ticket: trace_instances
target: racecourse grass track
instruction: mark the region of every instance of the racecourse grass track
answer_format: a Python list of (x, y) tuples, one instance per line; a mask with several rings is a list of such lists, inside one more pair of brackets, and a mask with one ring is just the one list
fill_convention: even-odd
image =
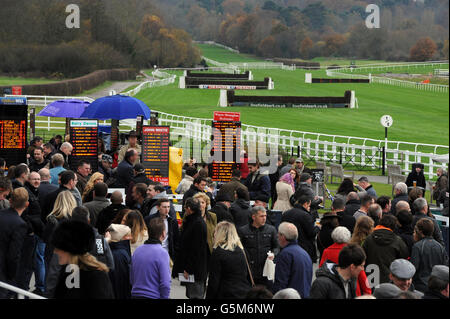
[[(380, 116), (387, 114), (393, 116), (394, 124), (389, 129), (389, 140), (445, 145), (449, 143), (448, 131), (449, 127), (449, 94), (378, 84), (304, 84), (305, 72), (311, 72), (316, 77), (326, 77), (325, 70), (310, 71), (302, 70), (291, 71), (276, 69), (252, 70), (255, 80), (262, 80), (266, 77), (271, 77), (275, 84), (275, 90), (255, 90), (251, 91), (237, 90), (236, 95), (317, 96), (344, 96), (345, 90), (354, 90), (358, 101), (359, 109), (287, 109), (236, 107), (218, 107), (219, 90), (195, 89), (178, 89), (178, 80), (172, 85), (143, 90), (136, 97), (144, 101), (152, 110), (187, 116), (211, 119), (214, 111), (232, 111), (241, 112), (241, 120), (244, 124), (328, 134), (380, 139), (384, 139), (384, 129), (380, 123)], [(221, 52), (219, 57), (240, 55), (218, 47), (214, 47), (206, 52)], [(217, 55), (208, 56), (204, 50), (203, 54), (214, 60), (219, 60)], [(177, 76), (183, 75), (181, 71), (174, 71)]]

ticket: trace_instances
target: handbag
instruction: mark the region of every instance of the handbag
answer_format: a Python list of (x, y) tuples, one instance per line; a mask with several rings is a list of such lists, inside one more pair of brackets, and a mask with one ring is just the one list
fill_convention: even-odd
[(253, 288), (254, 286), (255, 288), (255, 284), (252, 274), (248, 261), (245, 251), (245, 249), (243, 249), (243, 252), (247, 266), (251, 282)]

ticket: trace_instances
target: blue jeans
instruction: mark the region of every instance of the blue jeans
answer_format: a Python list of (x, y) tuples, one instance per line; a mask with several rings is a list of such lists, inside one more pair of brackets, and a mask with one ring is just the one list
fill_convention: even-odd
[(35, 285), (37, 289), (38, 289), (42, 292), (45, 292), (45, 267), (44, 256), (45, 248), (46, 244), (42, 241), (42, 239), (37, 236), (36, 237), (36, 250), (34, 260)]

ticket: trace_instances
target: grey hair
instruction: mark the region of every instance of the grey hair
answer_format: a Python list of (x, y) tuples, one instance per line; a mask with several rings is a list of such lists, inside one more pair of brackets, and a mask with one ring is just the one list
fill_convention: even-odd
[(398, 191), (397, 190), (401, 192), (401, 194), (407, 194), (407, 186), (404, 182), (400, 182), (396, 184), (394, 188), (394, 191)]
[(275, 294), (272, 299), (301, 299), (301, 297), (298, 292), (298, 291), (292, 288), (286, 288), (281, 290), (276, 293)]
[(398, 202), (397, 202), (395, 206), (395, 209), (397, 212), (404, 209), (404, 210), (408, 210), (408, 211), (410, 210), (410, 206), (408, 202), (403, 200)]
[(332, 230), (331, 237), (335, 243), (339, 243), (339, 244), (343, 243), (347, 243), (349, 242), (351, 238), (351, 234), (349, 230), (345, 227), (341, 226), (337, 226), (333, 231)]
[(426, 199), (422, 198), (417, 198), (413, 203), (414, 208), (416, 212), (421, 212), (425, 206), (429, 205), (428, 204), (426, 200)]
[(369, 181), (367, 177), (365, 176), (363, 176), (359, 178), (358, 181), (361, 182), (367, 182), (368, 184)]
[(266, 209), (262, 206), (254, 206), (251, 210), (251, 215), (256, 215), (259, 211), (266, 212)]
[(278, 229), (278, 233), (284, 236), (285, 237), (287, 241), (292, 241), (297, 240), (298, 236), (298, 232), (297, 228), (294, 224), (287, 222), (283, 222), (279, 225)]
[(73, 149), (72, 143), (71, 145), (69, 142), (66, 142), (62, 143), (62, 144), (60, 148), (64, 148)]

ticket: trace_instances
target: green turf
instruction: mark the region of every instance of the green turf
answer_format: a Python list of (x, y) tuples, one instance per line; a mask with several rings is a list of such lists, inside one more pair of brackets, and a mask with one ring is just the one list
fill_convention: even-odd
[[(236, 91), (237, 95), (335, 96), (343, 96), (346, 90), (355, 90), (359, 105), (359, 109), (277, 109), (238, 107), (222, 108), (218, 106), (219, 90), (183, 89), (178, 89), (178, 81), (172, 85), (144, 90), (139, 93), (136, 97), (141, 99), (149, 105), (151, 109), (169, 113), (202, 118), (212, 118), (213, 111), (234, 111), (241, 112), (241, 121), (246, 124), (295, 130), (340, 135), (384, 139), (384, 130), (379, 121), (380, 117), (385, 114), (390, 114), (394, 120), (394, 124), (389, 130), (389, 139), (394, 140), (433, 144), (448, 145), (449, 111), (448, 107), (449, 99), (448, 93), (437, 93), (407, 88), (378, 84), (304, 84), (305, 70), (288, 71), (278, 70), (253, 70), (254, 80), (260, 80), (269, 75), (275, 82), (275, 90)], [(320, 76), (325, 76), (325, 71), (313, 71), (313, 77)]]
[(224, 63), (235, 62), (261, 62), (265, 60), (254, 56), (246, 54), (238, 54), (220, 47), (212, 45), (202, 44), (197, 44), (197, 47), (201, 50), (202, 56), (206, 56), (206, 57), (216, 61)]
[(58, 82), (57, 80), (53, 80), (42, 78), (32, 78), (12, 77), (0, 77), (0, 86), (19, 85), (39, 84), (43, 84), (50, 83)]

